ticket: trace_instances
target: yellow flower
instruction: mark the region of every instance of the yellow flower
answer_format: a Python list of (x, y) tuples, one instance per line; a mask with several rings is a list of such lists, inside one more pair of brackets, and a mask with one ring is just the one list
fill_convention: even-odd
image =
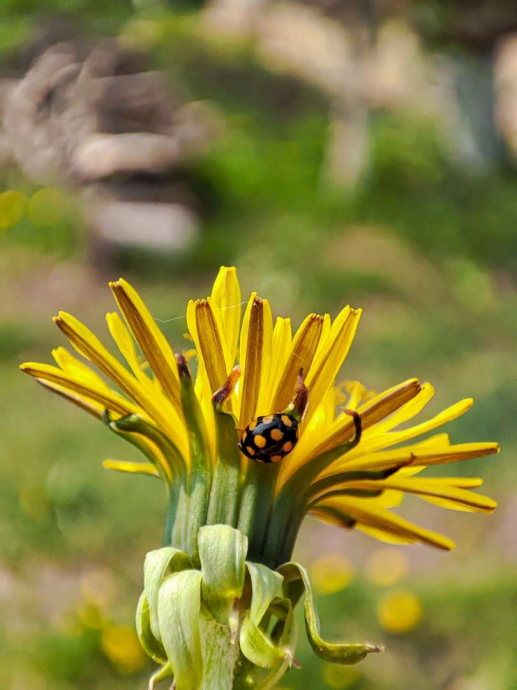
[(349, 585), (354, 577), (353, 569), (349, 561), (342, 555), (335, 553), (331, 553), (317, 558), (312, 564), (310, 568), (310, 573), (313, 584), (314, 591), (319, 594), (331, 594), (340, 591)]
[(133, 674), (143, 668), (147, 660), (135, 632), (132, 628), (125, 626), (110, 626), (102, 632), (100, 643), (102, 650), (108, 659), (123, 673)]
[(326, 686), (335, 690), (345, 690), (355, 685), (362, 675), (358, 670), (352, 667), (342, 666), (338, 666), (331, 664), (326, 664), (323, 669), (323, 678)]
[(419, 598), (410, 592), (402, 590), (386, 594), (381, 600), (378, 607), (378, 616), (380, 624), (388, 631), (397, 634), (408, 632), (418, 626), (422, 617), (422, 607)]
[[(117, 470), (161, 477), (174, 495), (169, 516), (169, 542), (194, 550), (198, 527), (223, 521), (248, 535), (253, 559), (275, 566), (289, 559), (304, 516), (309, 513), (328, 523), (361, 530), (384, 541), (395, 543), (421, 542), (447, 550), (455, 546), (450, 539), (413, 524), (392, 511), (408, 493), (445, 508), (492, 513), (497, 503), (471, 490), (480, 486), (483, 480), (458, 477), (428, 478), (416, 476), (427, 467), (498, 453), (497, 443), (451, 444), (445, 432), (418, 441), (424, 435), (463, 415), (472, 405), (472, 399), (462, 400), (427, 421), (406, 425), (424, 409), (435, 391), (431, 385), (412, 378), (379, 394), (371, 394), (359, 383), (336, 384), (336, 379), (353, 342), (362, 311), (346, 306), (333, 321), (329, 315), (309, 314), (293, 335), (290, 318), (273, 317), (269, 302), (252, 293), (241, 321), (241, 293), (235, 268), (222, 267), (209, 298), (189, 302), (186, 314), (188, 329), (197, 353), (197, 373), (192, 387), (185, 357), (175, 355), (144, 303), (132, 286), (122, 279), (110, 285), (121, 313), (107, 314), (108, 330), (128, 365), (124, 367), (89, 329), (69, 314), (60, 312), (55, 321), (82, 359), (60, 347), (52, 352), (57, 366), (31, 363), (21, 366), (41, 384), (109, 424), (111, 429), (140, 447), (151, 462), (139, 463), (108, 460), (104, 466)], [(242, 455), (232, 456), (243, 431), (255, 418), (288, 410), (299, 419), (300, 437), (293, 450), (277, 464), (260, 465)], [(185, 495), (197, 512), (195, 522), (182, 520)], [(94, 364), (116, 387), (111, 387), (91, 368)], [(335, 407), (345, 395), (346, 409)]]
[(410, 567), (410, 563), (406, 555), (399, 550), (397, 550), (392, 547), (383, 547), (376, 550), (369, 556), (366, 567), (366, 573), (371, 582), (379, 586), (391, 586), (399, 582), (409, 573)]

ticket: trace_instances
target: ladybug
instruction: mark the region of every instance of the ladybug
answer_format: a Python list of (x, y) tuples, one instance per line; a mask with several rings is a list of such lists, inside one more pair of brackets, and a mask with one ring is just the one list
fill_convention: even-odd
[(244, 432), (239, 443), (239, 447), (242, 453), (251, 459), (261, 463), (274, 463), (279, 461), (293, 450), (299, 438), (298, 421), (292, 416), (284, 413), (261, 416), (251, 422)]

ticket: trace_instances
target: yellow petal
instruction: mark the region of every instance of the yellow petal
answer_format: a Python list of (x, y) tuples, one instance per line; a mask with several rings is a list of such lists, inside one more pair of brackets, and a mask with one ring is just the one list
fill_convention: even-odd
[(418, 468), (422, 469), (427, 466), (446, 464), (499, 453), (499, 445), (493, 442), (450, 445), (447, 434), (438, 434), (430, 438), (412, 445), (392, 450), (385, 450), (365, 454), (350, 461), (346, 455), (342, 460), (332, 465), (323, 476), (334, 474), (343, 470), (345, 466), (347, 471), (376, 469), (380, 470), (405, 462), (411, 463), (411, 467), (401, 471), (403, 473)]
[(241, 291), (237, 275), (237, 271), (235, 267), (224, 267), (223, 265), (220, 269), (212, 290), (212, 300), (220, 308), (224, 335), (232, 361), (234, 363), (236, 355), (240, 329), (241, 313)]
[(271, 412), (277, 412), (285, 409), (293, 397), (299, 372), (302, 367), (306, 375), (310, 370), (320, 339), (324, 322), (324, 317), (311, 313), (304, 321), (298, 330), (293, 340), (288, 358), (278, 384), (272, 405)]
[(142, 463), (107, 459), (103, 461), (103, 468), (132, 474), (141, 474), (153, 476), (159, 478), (159, 474), (155, 466), (150, 463)]
[(52, 356), (60, 368), (72, 376), (77, 380), (83, 381), (91, 384), (100, 390), (109, 391), (109, 387), (100, 376), (99, 376), (86, 364), (74, 356), (61, 346), (52, 351)]
[(140, 408), (116, 393), (106, 389), (103, 387), (99, 388), (92, 383), (77, 380), (74, 376), (63, 371), (57, 367), (50, 365), (29, 362), (21, 365), (21, 370), (38, 379), (56, 384), (64, 389), (78, 394), (86, 400), (102, 406), (102, 408), (114, 412), (123, 416), (129, 414), (142, 414)]
[(415, 448), (413, 453), (414, 457), (413, 464), (421, 464), (426, 466), (435, 465), (446, 464), (489, 455), (496, 454), (500, 452), (499, 444), (494, 442), (469, 443), (445, 446), (445, 448), (431, 448), (428, 450), (423, 446), (419, 448)]
[(397, 410), (386, 419), (369, 428), (369, 435), (378, 435), (386, 433), (398, 426), (413, 418), (422, 411), (434, 395), (434, 387), (429, 383), (423, 383), (418, 394), (404, 405)]
[(345, 383), (349, 397), (346, 403), (346, 407), (349, 409), (357, 410), (362, 403), (364, 399), (368, 394), (368, 392), (364, 385), (357, 381), (350, 381)]
[(231, 368), (227, 369), (225, 354), (225, 347), (222, 340), (222, 329), (219, 309), (208, 299), (189, 303), (187, 310), (187, 321), (190, 332), (194, 340), (198, 354), (204, 365), (212, 393), (222, 387)]
[[(358, 411), (361, 416), (363, 431), (367, 431), (370, 427), (386, 417), (392, 414), (419, 394), (421, 387), (417, 379), (412, 379), (389, 389), (369, 402), (361, 406)], [(342, 413), (335, 421), (328, 433), (327, 438), (323, 439), (317, 447), (313, 454), (319, 454), (351, 440), (355, 433), (353, 420), (349, 415)], [(364, 447), (362, 442), (358, 448)]]
[(429, 498), (443, 507), (471, 512), (483, 512), (490, 513), (494, 511), (497, 506), (496, 502), (485, 496), (442, 482), (434, 482), (426, 479), (404, 478), (396, 476), (383, 480), (374, 481), (370, 480), (346, 483), (346, 488), (370, 491), (388, 489), (416, 494), (425, 499)]
[(36, 377), (36, 382), (52, 392), (69, 401), (81, 409), (87, 412), (96, 418), (100, 420), (106, 408), (104, 406), (74, 392), (68, 390), (60, 386)]
[(268, 302), (259, 298), (253, 293), (248, 304), (243, 322), (240, 349), (240, 358), (242, 373), (242, 387), (239, 426), (243, 430), (256, 415), (256, 410), (261, 390), (267, 386), (271, 356), (271, 350), (273, 326), (270, 306)]
[(482, 478), (458, 477), (449, 477), (429, 478), (425, 478), (427, 483), (439, 485), (448, 485), (464, 489), (468, 489), (477, 488), (483, 485), (484, 481)]
[(178, 414), (181, 415), (181, 410), (177, 367), (172, 349), (141, 298), (131, 285), (121, 278), (120, 280), (110, 285), (118, 305), (133, 335), (139, 344), (142, 351), (155, 375), (160, 382), (164, 391), (172, 402)]
[(107, 324), (111, 335), (121, 353), (131, 369), (133, 373), (142, 385), (152, 385), (152, 383), (144, 373), (140, 365), (134, 345), (134, 343), (128, 330), (122, 321), (118, 313), (114, 312), (106, 315)]
[(273, 332), (271, 364), (268, 385), (264, 389), (264, 399), (260, 401), (260, 406), (266, 414), (275, 410), (274, 405), (274, 399), (281, 377), (284, 373), (291, 350), (292, 342), (292, 337), (291, 320), (278, 317), (276, 320)]
[(373, 507), (370, 501), (366, 502), (361, 499), (346, 497), (341, 497), (324, 502), (311, 513), (321, 519), (336, 525), (339, 515), (350, 516), (357, 521), (356, 527), (364, 531), (368, 531), (378, 538), (390, 541), (396, 540), (396, 543), (412, 543), (419, 542), (447, 550), (454, 549), (454, 543), (448, 538), (424, 528), (419, 527), (393, 513)]
[(188, 445), (181, 419), (174, 407), (168, 402), (166, 398), (155, 391), (150, 395), (139, 383), (108, 351), (91, 331), (71, 315), (61, 312), (54, 321), (66, 336), (74, 347), (80, 354), (93, 363), (110, 378), (151, 418), (156, 422), (157, 426), (170, 436), (183, 454), (188, 455)]
[(359, 445), (349, 453), (347, 457), (350, 462), (363, 455), (395, 445), (431, 431), (436, 428), (456, 419), (469, 410), (473, 404), (473, 399), (465, 399), (451, 406), (434, 417), (427, 421), (400, 431), (391, 432), (377, 436), (373, 435), (361, 441)]
[(309, 392), (309, 406), (306, 419), (309, 419), (316, 409), (329, 387), (333, 385), (337, 375), (349, 351), (356, 332), (362, 310), (354, 310), (346, 307), (338, 316), (333, 324), (329, 334), (318, 353), (308, 374), (305, 382)]

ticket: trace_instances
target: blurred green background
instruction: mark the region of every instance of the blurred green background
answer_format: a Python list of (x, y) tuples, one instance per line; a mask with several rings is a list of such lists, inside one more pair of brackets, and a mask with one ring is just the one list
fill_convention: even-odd
[(133, 613), (141, 585), (143, 555), (160, 544), (164, 509), (153, 481), (108, 473), (100, 466), (104, 458), (131, 459), (133, 451), (84, 414), (34, 386), (16, 367), (24, 360), (50, 361), (50, 349), (64, 342), (50, 320), (58, 309), (72, 312), (106, 340), (105, 312), (115, 309), (106, 282), (122, 274), (138, 288), (176, 349), (186, 348), (184, 310), (188, 298), (206, 296), (219, 265), (237, 265), (245, 295), (255, 289), (272, 300), (276, 313), (300, 321), (308, 311), (335, 311), (347, 302), (366, 311), (343, 375), (378, 391), (413, 376), (432, 381), (438, 391), (429, 414), (467, 396), (477, 399), (473, 411), (447, 428), (455, 441), (498, 440), (503, 454), (441, 469), (485, 478), (485, 492), (501, 504), (493, 517), (441, 511), (407, 497), (403, 515), (454, 538), (458, 549), (446, 555), (421, 546), (394, 547), (307, 521), (298, 548), (298, 559), (307, 564), (314, 579), (324, 634), (327, 638), (385, 643), (388, 651), (351, 668), (330, 666), (313, 657), (301, 628), (298, 657), (303, 669), (289, 671), (280, 687), (362, 690), (516, 690), (517, 518), (515, 452), (517, 448), (517, 176), (515, 158), (517, 56), (512, 19), (498, 3), (473, 3), (480, 12), (465, 22), (464, 3), (370, 3), (368, 13), (357, 3), (166, 3), (84, 0), (4, 0), (0, 8), (0, 69), (11, 79), (10, 65), (44, 19), (63, 14), (87, 37), (121, 36), (125, 45), (145, 50), (150, 68), (164, 71), (168, 85), (186, 101), (205, 101), (217, 112), (218, 133), (209, 149), (177, 173), (195, 201), (198, 236), (186, 250), (170, 252), (124, 246), (102, 263), (84, 212), (84, 186), (36, 182), (12, 161), (0, 169), (0, 641), (0, 687), (13, 690), (146, 688), (150, 670), (132, 633)]

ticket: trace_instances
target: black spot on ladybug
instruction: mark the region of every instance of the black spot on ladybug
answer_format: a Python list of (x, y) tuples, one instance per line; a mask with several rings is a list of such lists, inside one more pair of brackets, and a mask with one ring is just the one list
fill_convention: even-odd
[(263, 463), (273, 463), (281, 460), (295, 448), (299, 435), (297, 419), (284, 413), (262, 416), (251, 422), (245, 430), (239, 443), (239, 447), (242, 453), (252, 460)]

